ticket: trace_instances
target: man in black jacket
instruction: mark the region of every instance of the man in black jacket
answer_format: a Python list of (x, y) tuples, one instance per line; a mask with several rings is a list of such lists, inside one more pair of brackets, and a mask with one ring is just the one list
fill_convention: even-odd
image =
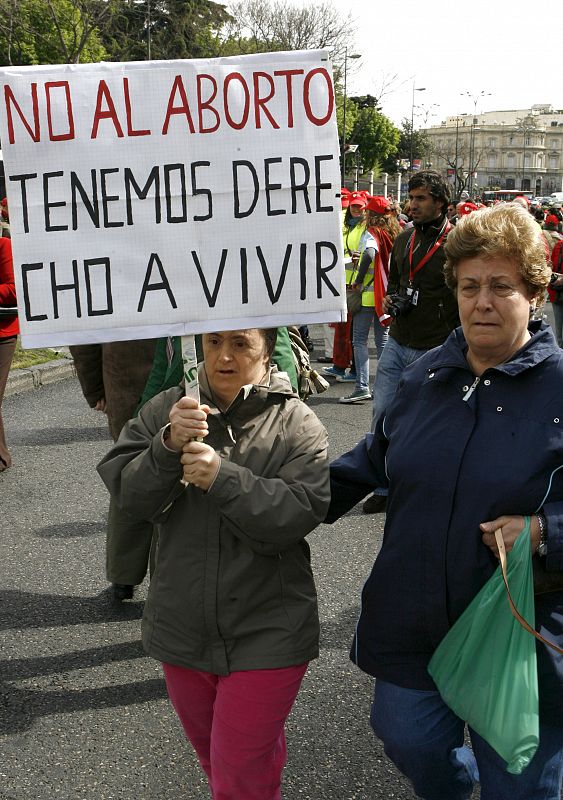
[[(374, 387), (372, 430), (391, 402), (404, 369), (428, 350), (442, 344), (452, 330), (460, 324), (456, 298), (446, 286), (443, 273), (445, 259), (443, 246), (450, 226), (446, 213), (451, 198), (449, 185), (437, 172), (423, 171), (412, 176), (408, 185), (411, 216), (415, 227), (405, 229), (395, 240), (391, 256), (387, 294), (383, 302), (384, 310), (393, 317), (389, 338), (378, 364)], [(385, 511), (387, 498), (385, 490), (378, 490), (365, 501), (363, 509), (366, 514)]]

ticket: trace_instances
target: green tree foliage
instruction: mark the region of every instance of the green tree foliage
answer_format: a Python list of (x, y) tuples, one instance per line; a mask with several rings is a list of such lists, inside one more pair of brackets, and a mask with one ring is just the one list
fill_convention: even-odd
[(380, 112), (381, 109), (378, 98), (370, 94), (363, 96), (352, 97), (351, 99), (356, 105), (360, 109), (373, 109)]
[(404, 117), (402, 122), (402, 126), (396, 152), (390, 152), (388, 156), (382, 164), (382, 170), (390, 174), (397, 173), (397, 161), (410, 162), (411, 148), (411, 140), (412, 146), (413, 159), (420, 159), (424, 162), (431, 156), (431, 144), (425, 132), (420, 130), (414, 130), (411, 137), (411, 121)]
[(98, 61), (106, 57), (107, 53), (101, 42), (98, 28), (109, 18), (116, 0), (42, 0), (0, 0), (0, 62), (5, 65), (29, 65), (45, 63), (73, 63)]
[(366, 105), (359, 107), (355, 102), (357, 110), (356, 116), (349, 140), (359, 146), (359, 155), (365, 171), (376, 169), (388, 156), (396, 151), (400, 136), (399, 131), (387, 117), (373, 107)]
[(218, 55), (218, 35), (229, 18), (225, 6), (210, 0), (112, 0), (0, 0), (0, 59), (3, 64), (23, 65), (59, 63), (97, 62), (103, 59), (123, 61), (147, 59), (149, 54), (154, 59), (194, 58)]
[(230, 17), (224, 5), (207, 0), (135, 0), (121, 0), (112, 15), (110, 25), (102, 32), (102, 39), (111, 59), (119, 61), (144, 60), (149, 57), (154, 60), (168, 59), (210, 57), (218, 54), (219, 42), (218, 35)]
[[(346, 107), (346, 142), (353, 142), (352, 133), (358, 117), (359, 110), (353, 99), (347, 98)], [(344, 107), (343, 96), (336, 91), (336, 116), (340, 142), (342, 142), (343, 127), (344, 121)]]

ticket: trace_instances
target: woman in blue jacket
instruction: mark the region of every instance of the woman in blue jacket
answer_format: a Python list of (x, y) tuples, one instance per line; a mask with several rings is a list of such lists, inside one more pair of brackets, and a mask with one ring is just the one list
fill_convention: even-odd
[[(500, 527), (508, 552), (524, 526), (524, 515), (531, 515), (531, 540), (547, 571), (560, 578), (563, 567), (563, 359), (548, 325), (530, 318), (543, 299), (550, 275), (540, 231), (530, 215), (515, 206), (506, 205), (475, 212), (461, 220), (447, 239), (446, 280), (458, 298), (461, 326), (442, 344), (406, 369), (393, 403), (376, 430), (331, 466), (332, 501), (327, 521), (334, 521), (379, 485), (390, 486), (383, 545), (362, 593), (362, 606), (351, 657), (360, 668), (377, 679), (370, 723), (389, 756), (412, 782), (417, 795), (428, 800), (460, 800), (470, 797), (475, 780), (481, 780), (481, 800), (559, 800), (563, 775), (563, 658), (541, 644), (537, 645), (540, 698), (540, 746), (530, 765), (519, 775), (507, 774), (504, 762), (484, 740), (470, 729), (473, 753), (464, 745), (464, 723), (444, 704), (426, 668), (437, 645), (492, 574), (498, 563), (493, 531)], [(536, 596), (536, 625), (561, 646), (563, 642), (563, 590)]]

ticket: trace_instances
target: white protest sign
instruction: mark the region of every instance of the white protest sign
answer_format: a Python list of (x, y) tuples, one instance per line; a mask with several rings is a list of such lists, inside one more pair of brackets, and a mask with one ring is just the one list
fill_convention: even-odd
[(336, 321), (346, 319), (337, 134), (331, 68), (326, 51), (306, 51), (218, 59), (3, 68), (0, 123), (11, 224), (22, 343), (27, 347), (123, 340), (239, 328)]

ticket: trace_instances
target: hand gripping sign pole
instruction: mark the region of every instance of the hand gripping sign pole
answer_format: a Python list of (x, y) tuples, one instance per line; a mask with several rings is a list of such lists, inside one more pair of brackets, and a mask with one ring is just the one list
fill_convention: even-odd
[(183, 371), (185, 383), (185, 395), (194, 398), (200, 404), (200, 396), (197, 369), (197, 358), (195, 340), (195, 336), (191, 334), (181, 337), (181, 347), (182, 353)]
[[(190, 397), (196, 400), (199, 405), (200, 397), (197, 368), (197, 356), (195, 340), (195, 336), (191, 334), (181, 337), (181, 345), (183, 370), (185, 385), (185, 396)], [(180, 482), (186, 487), (190, 484), (183, 477)], [(195, 441), (202, 441), (202, 437), (198, 437)]]

